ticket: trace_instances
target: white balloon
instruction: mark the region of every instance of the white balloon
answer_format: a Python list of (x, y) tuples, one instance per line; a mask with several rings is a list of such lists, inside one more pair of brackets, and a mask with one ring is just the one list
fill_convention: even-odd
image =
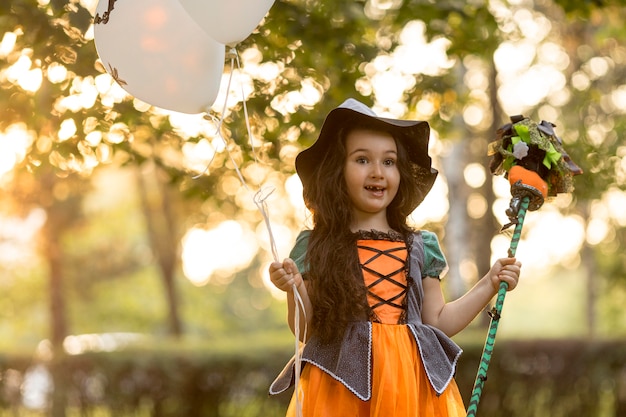
[(214, 39), (226, 45), (233, 46), (245, 39), (256, 28), (272, 6), (275, 0), (179, 0), (180, 4), (184, 7), (192, 18)]
[(189, 16), (177, 0), (100, 0), (96, 10), (94, 38), (97, 51), (109, 74), (131, 95), (154, 106), (183, 113), (195, 114), (206, 112), (214, 102), (218, 94), (222, 75), (224, 70), (225, 46), (207, 35)]

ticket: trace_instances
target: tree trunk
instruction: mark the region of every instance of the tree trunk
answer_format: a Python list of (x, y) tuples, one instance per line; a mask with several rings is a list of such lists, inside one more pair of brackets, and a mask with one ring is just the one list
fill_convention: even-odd
[[(449, 269), (446, 281), (447, 296), (451, 299), (456, 299), (460, 297), (466, 292), (467, 288), (462, 276), (461, 263), (470, 256), (468, 250), (468, 236), (469, 230), (467, 208), (469, 189), (464, 177), (464, 169), (468, 163), (467, 154), (469, 142), (467, 131), (461, 115), (457, 114), (453, 119), (453, 131), (456, 136), (447, 138), (453, 144), (450, 154), (442, 160), (444, 172), (448, 187), (449, 212), (445, 227), (445, 250)], [(461, 64), (456, 67), (456, 76), (457, 80), (463, 80), (465, 73), (465, 67)], [(460, 88), (464, 88), (464, 83), (459, 83)]]
[[(54, 355), (50, 370), (54, 388), (52, 395), (50, 413), (51, 417), (66, 417), (67, 393), (64, 378), (65, 370), (57, 365), (64, 355), (63, 342), (68, 333), (64, 277), (64, 253), (62, 245), (62, 237), (71, 214), (66, 211), (62, 202), (58, 202), (50, 195), (48, 200), (50, 204), (46, 209), (47, 218), (41, 232), (41, 252), (48, 266), (49, 287), (50, 339), (53, 347)], [(48, 192), (52, 192), (56, 179), (54, 174), (50, 173), (45, 177), (43, 182), (46, 186), (42, 187), (40, 195), (44, 195)]]
[(67, 334), (67, 323), (63, 279), (62, 250), (59, 233), (53, 225), (54, 220), (49, 217), (43, 231), (44, 241), (44, 247), (43, 254), (46, 260), (48, 266), (50, 299), (50, 336), (52, 344), (55, 348), (61, 348), (63, 341)]
[(460, 266), (462, 261), (468, 257), (468, 222), (467, 209), (468, 187), (464, 180), (463, 169), (467, 163), (465, 156), (467, 152), (467, 140), (455, 141), (451, 152), (443, 162), (448, 188), (449, 210), (445, 235), (446, 257), (448, 262), (449, 270), (446, 280), (448, 296), (452, 299), (456, 299), (463, 295), (467, 289), (463, 279)]
[[(593, 272), (597, 269), (594, 266), (596, 262), (592, 248), (586, 243), (584, 243), (581, 252), (581, 259), (586, 282), (586, 291), (585, 314), (586, 319), (587, 335), (589, 339), (595, 338), (597, 328), (596, 305), (598, 289), (597, 281), (599, 276)], [(590, 203), (580, 205), (584, 209), (583, 215), (585, 219), (589, 219)]]
[(168, 324), (169, 332), (172, 336), (179, 337), (182, 333), (182, 327), (179, 315), (178, 301), (175, 282), (175, 271), (177, 263), (177, 244), (178, 240), (175, 217), (167, 190), (167, 185), (159, 181), (158, 167), (146, 173), (139, 171), (137, 176), (139, 193), (148, 233), (152, 250), (158, 263), (164, 288), (168, 311)]
[[(474, 241), (479, 243), (473, 247), (476, 266), (479, 276), (486, 273), (491, 267), (491, 243), (495, 234), (499, 232), (499, 224), (496, 217), (492, 209), (494, 205), (496, 198), (493, 188), (493, 176), (490, 171), (489, 167), (490, 163), (490, 157), (488, 154), (488, 144), (495, 139), (497, 130), (504, 122), (502, 113), (497, 96), (497, 71), (492, 58), (489, 64), (489, 93), (492, 123), (488, 130), (484, 133), (485, 137), (481, 139), (480, 153), (477, 158), (486, 170), (486, 178), (484, 183), (480, 190), (486, 201), (487, 210), (484, 216), (474, 222)], [(490, 319), (486, 313), (481, 316), (481, 323), (486, 329), (489, 325)], [(502, 257), (508, 255), (503, 252)]]

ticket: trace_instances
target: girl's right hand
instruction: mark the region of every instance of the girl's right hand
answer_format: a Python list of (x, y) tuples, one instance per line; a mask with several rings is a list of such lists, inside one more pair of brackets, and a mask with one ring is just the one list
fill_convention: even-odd
[(291, 291), (294, 285), (297, 287), (304, 281), (295, 263), (292, 259), (288, 258), (281, 262), (272, 262), (269, 267), (270, 279), (273, 284), (279, 289), (286, 292)]

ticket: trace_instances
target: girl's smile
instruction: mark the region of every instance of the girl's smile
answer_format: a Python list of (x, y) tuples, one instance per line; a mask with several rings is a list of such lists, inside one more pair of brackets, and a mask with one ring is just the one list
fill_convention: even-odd
[(392, 136), (386, 133), (367, 130), (353, 130), (346, 136), (346, 160), (344, 168), (344, 176), (349, 196), (352, 203), (358, 228), (388, 228), (386, 217), (386, 209), (396, 196), (400, 180), (400, 175), (397, 165), (397, 146)]

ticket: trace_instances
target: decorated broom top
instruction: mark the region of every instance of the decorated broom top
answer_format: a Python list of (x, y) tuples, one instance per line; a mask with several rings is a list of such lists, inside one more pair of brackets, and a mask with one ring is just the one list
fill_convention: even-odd
[(542, 121), (538, 124), (528, 118), (520, 115), (510, 117), (511, 122), (498, 129), (495, 141), (489, 144), (488, 154), (492, 157), (490, 164), (490, 170), (492, 174), (497, 175), (504, 174), (511, 184), (511, 191), (514, 198), (522, 194), (530, 196), (530, 203), (529, 210), (536, 210), (541, 206), (546, 198), (555, 196), (560, 193), (568, 193), (573, 191), (573, 176), (582, 174), (583, 170), (573, 162), (563, 147), (562, 141), (554, 132), (555, 125), (550, 122)]

